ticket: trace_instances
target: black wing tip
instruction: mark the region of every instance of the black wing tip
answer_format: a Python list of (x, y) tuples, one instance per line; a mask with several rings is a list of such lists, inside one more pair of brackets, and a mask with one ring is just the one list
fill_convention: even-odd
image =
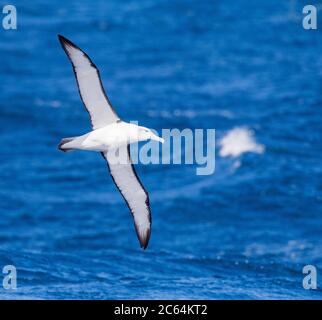
[(148, 246), (151, 233), (151, 229), (149, 228), (146, 233), (145, 236), (138, 236), (140, 244), (140, 246), (143, 250), (147, 250), (146, 249)]
[(141, 244), (140, 247), (143, 248), (141, 249), (145, 251), (147, 249), (148, 243), (144, 244)]
[(73, 44), (70, 40), (60, 34), (57, 35), (57, 36), (60, 42), (63, 44), (67, 43), (68, 44)]
[(63, 48), (65, 49), (66, 46), (73, 47), (80, 50), (80, 48), (71, 41), (65, 37), (59, 34), (57, 36)]
[(60, 34), (57, 34), (58, 39), (61, 41), (67, 40), (65, 37)]
[(98, 70), (98, 69), (94, 63), (92, 61), (88, 55), (79, 47), (74, 43), (65, 37), (60, 34), (57, 35), (57, 36), (62, 47), (65, 52), (70, 59), (70, 55), (68, 51), (68, 47), (69, 47), (73, 48), (82, 52), (84, 56), (88, 59), (92, 67)]

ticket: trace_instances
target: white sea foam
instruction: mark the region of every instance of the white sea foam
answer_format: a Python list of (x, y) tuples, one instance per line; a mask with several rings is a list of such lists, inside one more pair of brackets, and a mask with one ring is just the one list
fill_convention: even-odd
[(248, 152), (259, 153), (259, 154), (263, 153), (265, 149), (263, 145), (256, 143), (253, 131), (245, 127), (238, 127), (231, 130), (223, 137), (219, 143), (220, 147), (219, 153), (221, 157), (225, 157), (230, 156), (235, 157), (239, 156), (244, 153)]
[(45, 106), (49, 106), (53, 108), (59, 108), (61, 106), (61, 102), (58, 100), (45, 100), (38, 98), (34, 100), (34, 102), (36, 106), (41, 106), (39, 107)]

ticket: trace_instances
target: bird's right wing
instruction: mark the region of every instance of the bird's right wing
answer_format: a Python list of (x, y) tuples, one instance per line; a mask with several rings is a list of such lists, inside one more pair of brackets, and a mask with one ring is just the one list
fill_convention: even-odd
[(119, 120), (119, 118), (113, 108), (106, 95), (101, 82), (99, 71), (87, 54), (69, 40), (62, 36), (58, 35), (59, 40), (64, 50), (72, 64), (81, 98), (85, 106), (90, 115), (92, 126), (94, 130), (115, 122)]
[(118, 158), (115, 157), (115, 152), (102, 152), (103, 157), (105, 158), (112, 178), (128, 206), (133, 216), (136, 231), (141, 247), (145, 249), (147, 246), (149, 241), (151, 230), (151, 215), (149, 203), (149, 197), (147, 192), (140, 181), (131, 162), (129, 145), (121, 147), (117, 149)]

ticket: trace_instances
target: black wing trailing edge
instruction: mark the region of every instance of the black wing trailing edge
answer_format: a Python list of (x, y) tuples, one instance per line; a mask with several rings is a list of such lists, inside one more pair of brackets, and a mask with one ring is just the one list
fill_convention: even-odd
[(93, 129), (95, 130), (120, 120), (112, 106), (104, 90), (101, 80), (99, 71), (88, 55), (77, 46), (69, 40), (59, 34), (58, 36), (61, 45), (72, 64), (78, 87), (79, 93), (85, 107), (89, 113)]
[(151, 233), (151, 213), (148, 194), (137, 175), (134, 166), (131, 161), (130, 154), (130, 146), (125, 146), (118, 149), (123, 148), (122, 152), (127, 155), (125, 163), (115, 163), (115, 158), (108, 152), (102, 152), (102, 154), (107, 163), (109, 171), (114, 182), (123, 197), (133, 216), (135, 228), (141, 247), (141, 248), (146, 249), (148, 245)]

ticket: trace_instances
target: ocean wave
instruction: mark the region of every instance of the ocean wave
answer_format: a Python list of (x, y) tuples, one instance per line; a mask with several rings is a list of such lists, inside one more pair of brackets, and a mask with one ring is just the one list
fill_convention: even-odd
[(265, 147), (262, 145), (257, 143), (254, 137), (254, 132), (246, 127), (238, 127), (231, 130), (221, 139), (219, 143), (220, 147), (219, 155), (222, 157), (232, 156), (233, 157), (237, 157), (243, 154), (243, 153), (250, 152), (262, 154), (265, 150)]
[(149, 110), (148, 112), (148, 116), (152, 118), (162, 118), (166, 119), (173, 118), (187, 118), (191, 119), (199, 117), (206, 117), (208, 116), (221, 117), (225, 118), (230, 119), (234, 118), (234, 114), (231, 111), (227, 110), (204, 110), (198, 111), (189, 109), (185, 110), (176, 109), (172, 111), (164, 110), (160, 111), (154, 110)]
[(53, 108), (57, 108), (61, 107), (61, 101), (57, 100), (45, 100), (38, 98), (37, 97), (34, 101), (34, 104), (38, 107), (48, 106)]

